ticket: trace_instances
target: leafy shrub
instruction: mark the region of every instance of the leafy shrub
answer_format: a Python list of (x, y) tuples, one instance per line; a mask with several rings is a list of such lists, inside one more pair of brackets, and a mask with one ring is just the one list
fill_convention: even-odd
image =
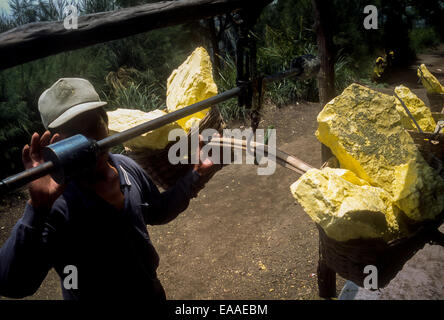
[(417, 53), (421, 53), (424, 49), (438, 46), (440, 42), (440, 37), (436, 31), (430, 27), (425, 28), (417, 28), (410, 30), (409, 34), (410, 44), (411, 48)]
[(34, 129), (34, 125), (29, 113), (27, 105), (25, 101), (21, 101), (19, 97), (17, 95), (9, 101), (0, 102), (0, 149), (2, 164), (0, 167), (0, 176), (3, 177), (9, 174), (17, 172), (23, 169), (21, 161), (21, 150), (25, 144), (29, 143), (29, 138)]
[(340, 55), (335, 64), (335, 88), (337, 93), (342, 92), (345, 88), (356, 80), (357, 76), (355, 71), (352, 66), (352, 59), (346, 56)]

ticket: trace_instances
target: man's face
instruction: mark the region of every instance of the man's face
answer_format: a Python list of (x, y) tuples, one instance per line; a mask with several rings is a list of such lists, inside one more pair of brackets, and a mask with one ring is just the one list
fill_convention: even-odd
[(107, 137), (109, 132), (108, 127), (105, 121), (98, 110), (90, 110), (79, 115), (72, 119), (68, 122), (60, 127), (56, 132), (59, 132), (62, 139), (78, 134), (82, 134), (86, 137), (96, 140), (101, 140)]
[[(101, 140), (107, 137), (109, 133), (108, 127), (106, 122), (103, 118), (101, 114), (98, 110), (90, 110), (79, 115), (74, 118), (56, 130), (60, 135), (61, 140), (77, 134), (81, 134), (88, 138), (96, 140), (96, 141)], [(108, 158), (108, 150), (103, 150), (99, 155), (97, 161), (96, 169), (102, 167), (107, 162)], [(94, 175), (89, 176), (92, 178)]]

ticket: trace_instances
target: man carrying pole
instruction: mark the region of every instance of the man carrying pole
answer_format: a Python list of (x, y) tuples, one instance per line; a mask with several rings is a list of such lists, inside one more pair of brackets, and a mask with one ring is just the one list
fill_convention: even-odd
[[(161, 193), (142, 169), (130, 158), (105, 151), (99, 154), (95, 167), (63, 185), (57, 184), (48, 174), (28, 184), (30, 197), (23, 216), (15, 226), (9, 238), (0, 250), (0, 295), (15, 298), (22, 298), (35, 293), (51, 268), (55, 268), (61, 279), (63, 299), (104, 299), (118, 296), (128, 299), (164, 300), (166, 295), (156, 273), (159, 262), (158, 255), (150, 239), (145, 225), (156, 225), (168, 223), (186, 209), (191, 198), (195, 196), (203, 177), (209, 175), (214, 166), (209, 158), (201, 159), (173, 188)], [(102, 102), (93, 87), (87, 80), (75, 78), (65, 78), (59, 80), (39, 97), (39, 109), (43, 124), (48, 131), (41, 135), (33, 133), (30, 144), (23, 148), (22, 159), (26, 170), (43, 163), (42, 150), (46, 145), (79, 134), (98, 141), (108, 136), (107, 117)]]

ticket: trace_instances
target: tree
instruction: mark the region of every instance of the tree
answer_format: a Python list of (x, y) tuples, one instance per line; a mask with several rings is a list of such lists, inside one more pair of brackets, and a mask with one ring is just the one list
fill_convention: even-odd
[(330, 18), (333, 13), (330, 3), (320, 0), (312, 0), (315, 20), (315, 28), (317, 36), (318, 53), (321, 63), (320, 71), (318, 77), (319, 97), (321, 105), (325, 105), (329, 101), (336, 96), (334, 82), (335, 73), (334, 68), (334, 56), (335, 58), (333, 39), (330, 30), (331, 23), (330, 22)]

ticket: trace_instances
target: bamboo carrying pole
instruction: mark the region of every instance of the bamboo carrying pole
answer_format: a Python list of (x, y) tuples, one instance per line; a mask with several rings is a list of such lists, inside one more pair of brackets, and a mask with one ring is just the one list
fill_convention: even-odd
[[(305, 173), (305, 172), (298, 168), (292, 165), (288, 160), (284, 160), (283, 158), (277, 157), (276, 156), (275, 161), (275, 162), (280, 165), (299, 174), (301, 174)], [(222, 142), (218, 143), (214, 142), (210, 142), (208, 145), (216, 147), (229, 148), (233, 149), (237, 149), (248, 152), (247, 151), (247, 147), (243, 147), (241, 146), (228, 143), (224, 143)]]
[(268, 146), (263, 144), (251, 141), (249, 146), (247, 141), (233, 138), (226, 138), (222, 137), (220, 138), (213, 138), (207, 145), (214, 146), (218, 146), (236, 148), (248, 151), (249, 147), (256, 149), (260, 148), (264, 150), (264, 154), (273, 155), (277, 163), (283, 166), (300, 174), (302, 174), (314, 167), (308, 164), (294, 156), (284, 152), (278, 149), (274, 150), (270, 150)]

